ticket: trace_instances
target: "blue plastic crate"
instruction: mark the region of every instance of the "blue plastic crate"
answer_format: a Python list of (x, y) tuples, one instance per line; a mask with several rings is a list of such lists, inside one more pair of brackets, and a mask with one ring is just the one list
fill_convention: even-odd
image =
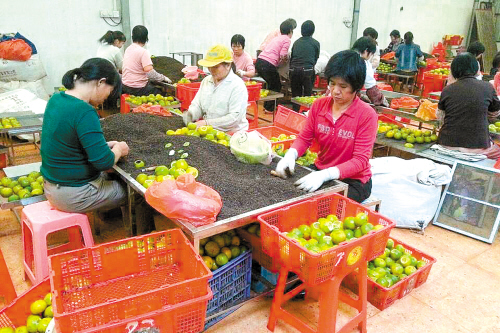
[[(231, 307), (242, 300), (250, 297), (251, 276), (252, 264), (252, 251), (250, 250), (229, 263), (213, 272), (213, 277), (208, 281), (213, 293), (213, 298), (208, 302), (207, 311), (207, 316), (211, 315)], [(206, 321), (205, 329), (213, 325), (232, 313), (232, 311)]]

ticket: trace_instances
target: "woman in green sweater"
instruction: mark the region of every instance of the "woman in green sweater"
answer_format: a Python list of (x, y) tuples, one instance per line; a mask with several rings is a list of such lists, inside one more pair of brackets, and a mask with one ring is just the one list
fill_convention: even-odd
[(82, 213), (98, 209), (106, 210), (126, 204), (126, 188), (118, 181), (109, 180), (104, 171), (111, 169), (120, 158), (128, 154), (129, 148), (125, 142), (110, 141), (106, 143), (100, 124), (98, 115), (94, 107), (107, 99), (109, 95), (118, 91), (121, 85), (121, 80), (117, 71), (109, 61), (99, 58), (93, 58), (84, 62), (82, 66), (69, 71), (63, 76), (62, 83), (69, 90), (53, 95), (49, 101), (45, 110), (41, 141), (41, 153), (42, 161), (41, 172), (45, 179), (44, 190), (47, 198), (53, 206), (62, 211)]

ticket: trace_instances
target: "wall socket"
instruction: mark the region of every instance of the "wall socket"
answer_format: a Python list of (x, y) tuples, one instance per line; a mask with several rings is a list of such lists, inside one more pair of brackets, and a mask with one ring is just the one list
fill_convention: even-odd
[(100, 17), (103, 18), (120, 18), (120, 12), (116, 10), (101, 10), (100, 13)]

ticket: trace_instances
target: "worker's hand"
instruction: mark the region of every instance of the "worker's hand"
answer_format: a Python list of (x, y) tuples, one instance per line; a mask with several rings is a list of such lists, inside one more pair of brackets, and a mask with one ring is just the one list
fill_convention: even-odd
[(242, 77), (246, 75), (246, 72), (240, 69), (241, 70), (237, 70), (236, 73), (238, 76)]
[(279, 161), (275, 170), (279, 177), (283, 178), (287, 178), (287, 170), (289, 170), (289, 174), (293, 175), (295, 166), (295, 161), (298, 157), (298, 153), (296, 149), (292, 148), (290, 148), (282, 159)]
[(114, 145), (118, 143), (118, 141), (108, 141), (107, 144), (110, 149), (111, 149), (115, 146)]
[(164, 81), (168, 83), (172, 83), (172, 80), (165, 76), (165, 77)]
[(324, 182), (335, 179), (338, 179), (340, 175), (340, 170), (336, 167), (331, 167), (326, 169), (312, 172), (308, 175), (303, 177), (294, 183), (299, 187), (297, 188), (307, 192), (313, 192), (320, 188)]
[(384, 97), (382, 103), (383, 106), (385, 107), (389, 107), (390, 104), (389, 103), (386, 98), (387, 97)]
[(186, 125), (189, 123), (194, 121), (195, 120), (193, 115), (191, 111), (187, 110), (189, 111), (184, 112), (182, 115), (183, 120)]
[(120, 150), (121, 154), (121, 156), (127, 156), (129, 153), (129, 147), (126, 142), (122, 141), (116, 143), (115, 146), (118, 146)]
[(206, 121), (207, 120), (202, 119), (200, 120), (199, 120), (196, 122), (194, 123), (198, 126), (196, 127), (206, 126), (208, 125)]

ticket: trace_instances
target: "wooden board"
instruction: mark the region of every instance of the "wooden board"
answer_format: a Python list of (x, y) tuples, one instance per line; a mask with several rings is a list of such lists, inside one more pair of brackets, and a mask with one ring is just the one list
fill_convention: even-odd
[(480, 41), (485, 47), (485, 51), (482, 57), (483, 69), (484, 73), (489, 73), (492, 67), (492, 62), (494, 57), (497, 52), (497, 48), (495, 36), (495, 24), (494, 26), (495, 18), (491, 9), (475, 9), (474, 11), (468, 38), (469, 44), (475, 41)]

